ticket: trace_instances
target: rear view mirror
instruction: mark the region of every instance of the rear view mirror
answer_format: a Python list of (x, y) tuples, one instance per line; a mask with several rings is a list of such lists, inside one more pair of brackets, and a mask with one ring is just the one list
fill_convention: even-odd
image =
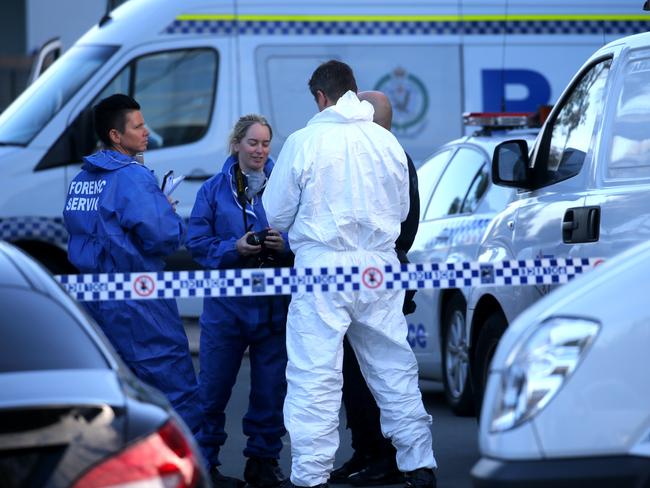
[(528, 147), (526, 140), (513, 140), (500, 143), (495, 149), (492, 161), (492, 180), (496, 185), (520, 188), (530, 188)]

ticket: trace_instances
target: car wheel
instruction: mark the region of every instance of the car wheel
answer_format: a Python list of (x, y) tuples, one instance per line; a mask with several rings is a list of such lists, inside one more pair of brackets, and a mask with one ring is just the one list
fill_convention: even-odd
[(479, 333), (474, 353), (474, 359), (472, 365), (472, 383), (474, 395), (474, 402), (476, 409), (477, 417), (480, 417), (482, 402), (489, 371), (490, 364), (495, 352), (499, 341), (507, 327), (507, 321), (501, 312), (496, 312), (488, 316)]
[(445, 308), (442, 325), (442, 371), (444, 390), (447, 402), (454, 413), (460, 416), (467, 416), (474, 414), (474, 401), (471, 386), (471, 379), (469, 373), (469, 356), (468, 339), (466, 325), (466, 303), (462, 295), (454, 295)]

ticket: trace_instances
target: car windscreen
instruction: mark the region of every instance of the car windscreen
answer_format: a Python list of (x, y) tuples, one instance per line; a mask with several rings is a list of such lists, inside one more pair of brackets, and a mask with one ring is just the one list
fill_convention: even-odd
[(49, 296), (25, 288), (0, 287), (0, 350), (0, 373), (28, 371), (72, 369), (108, 369), (109, 365), (106, 359), (87, 331), (83, 327), (68, 311)]
[(118, 46), (75, 46), (67, 52), (17, 98), (0, 116), (0, 145), (27, 145), (46, 125), (84, 84), (117, 50)]

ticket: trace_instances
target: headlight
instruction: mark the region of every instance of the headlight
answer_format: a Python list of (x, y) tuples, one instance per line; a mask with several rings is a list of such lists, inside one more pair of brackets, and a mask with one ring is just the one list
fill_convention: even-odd
[(541, 411), (571, 375), (594, 339), (600, 327), (597, 322), (583, 319), (558, 317), (546, 320), (530, 335), (516, 346), (508, 358), (502, 373), (490, 424), (490, 432), (496, 432), (511, 429), (526, 421)]

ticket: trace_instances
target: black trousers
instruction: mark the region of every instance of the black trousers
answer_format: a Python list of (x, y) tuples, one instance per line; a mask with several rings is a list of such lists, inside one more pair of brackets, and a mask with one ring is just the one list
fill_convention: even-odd
[(383, 436), (380, 427), (380, 412), (375, 400), (370, 391), (362, 374), (355, 354), (346, 337), (344, 337), (343, 380), (342, 399), (346, 411), (347, 425), (351, 432), (353, 450), (359, 455), (375, 459), (386, 457), (390, 459), (395, 459), (396, 451), (390, 440)]

